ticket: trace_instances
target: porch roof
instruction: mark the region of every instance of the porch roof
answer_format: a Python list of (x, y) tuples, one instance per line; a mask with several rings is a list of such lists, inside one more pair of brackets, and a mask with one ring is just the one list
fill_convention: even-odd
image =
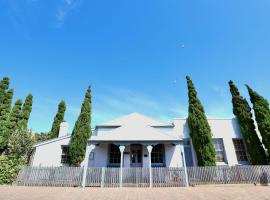
[(100, 134), (96, 136), (92, 136), (89, 140), (89, 142), (107, 142), (111, 141), (116, 142), (116, 141), (135, 142), (133, 141), (140, 142), (156, 141), (167, 142), (180, 142), (182, 138), (180, 136), (176, 136), (168, 133), (164, 133), (150, 126), (146, 126), (144, 125), (138, 126), (138, 124), (131, 124), (127, 125), (124, 125), (120, 127), (114, 129), (106, 133)]

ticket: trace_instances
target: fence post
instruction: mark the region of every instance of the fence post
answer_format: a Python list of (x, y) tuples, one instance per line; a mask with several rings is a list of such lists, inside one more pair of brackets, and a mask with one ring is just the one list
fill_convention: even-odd
[(105, 169), (103, 166), (102, 170), (101, 179), (101, 188), (104, 188), (105, 178)]
[(153, 147), (152, 145), (148, 145), (147, 148), (149, 156), (149, 173), (150, 181), (149, 179), (150, 183), (150, 188), (152, 188), (153, 184), (153, 179), (152, 170), (151, 155)]
[(120, 166), (120, 186), (122, 189), (123, 183), (123, 155), (125, 148), (125, 146), (119, 146), (120, 151), (121, 155)]
[(188, 175), (186, 163), (184, 151), (184, 146), (181, 146), (181, 153), (183, 165), (184, 168), (185, 178), (186, 187), (189, 187), (189, 184)]
[(82, 187), (85, 187), (86, 185), (87, 171), (88, 167), (89, 157), (90, 153), (94, 150), (95, 146), (96, 145), (92, 145), (88, 146), (88, 144), (86, 148), (86, 153), (84, 163), (83, 174), (82, 183)]

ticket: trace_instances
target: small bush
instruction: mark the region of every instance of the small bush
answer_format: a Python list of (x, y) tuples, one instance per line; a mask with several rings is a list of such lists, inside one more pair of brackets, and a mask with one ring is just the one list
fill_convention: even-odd
[(8, 155), (16, 157), (19, 157), (27, 161), (30, 156), (34, 142), (34, 137), (31, 131), (32, 130), (22, 129), (17, 129), (10, 137), (8, 142), (7, 153)]
[(19, 158), (8, 156), (0, 156), (0, 185), (7, 184), (11, 184), (15, 181), (18, 174), (20, 170), (23, 165), (23, 162), (21, 158)]

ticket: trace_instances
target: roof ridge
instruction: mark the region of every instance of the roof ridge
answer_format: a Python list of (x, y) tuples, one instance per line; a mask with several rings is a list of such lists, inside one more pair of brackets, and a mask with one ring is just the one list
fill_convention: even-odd
[[(165, 127), (166, 123), (160, 121), (144, 114), (138, 113), (139, 112), (134, 112), (132, 113), (118, 117), (118, 118), (112, 120), (96, 126), (105, 126), (114, 125), (118, 125), (120, 126), (125, 124), (121, 123), (121, 120), (124, 120), (128, 118), (129, 117), (133, 116), (137, 116), (148, 120), (149, 122), (150, 120), (150, 124), (149, 125), (157, 123), (156, 124), (160, 125), (158, 126), (164, 125)], [(119, 120), (120, 122), (120, 123), (118, 122)]]

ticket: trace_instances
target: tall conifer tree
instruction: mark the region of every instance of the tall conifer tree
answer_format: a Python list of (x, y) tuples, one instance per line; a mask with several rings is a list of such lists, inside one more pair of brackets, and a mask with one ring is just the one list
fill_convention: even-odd
[(247, 88), (249, 93), (251, 102), (252, 102), (255, 115), (258, 126), (258, 128), (260, 132), (264, 146), (267, 149), (268, 157), (270, 157), (270, 113), (269, 104), (267, 100), (255, 91), (251, 89), (247, 84), (246, 86)]
[(240, 94), (238, 89), (233, 82), (234, 81), (229, 81), (230, 90), (232, 95), (233, 112), (237, 119), (241, 132), (247, 148), (248, 153), (250, 157), (251, 164), (256, 165), (262, 165), (267, 164), (267, 160), (266, 156), (265, 151), (259, 138), (257, 134), (253, 118), (252, 119), (252, 114), (251, 109), (246, 99), (243, 98)]
[(2, 133), (0, 140), (0, 145), (1, 149), (4, 149), (6, 147), (8, 140), (10, 136), (18, 127), (18, 123), (20, 119), (22, 106), (22, 100), (20, 99), (16, 101), (14, 106), (11, 111), (9, 118), (6, 124), (5, 123), (5, 128)]
[(7, 121), (8, 119), (9, 114), (11, 110), (12, 106), (13, 93), (14, 93), (13, 89), (9, 89), (5, 94), (5, 99), (4, 97), (3, 101), (0, 106), (0, 123), (3, 122)]
[(69, 148), (69, 161), (72, 167), (73, 166), (80, 166), (81, 162), (84, 160), (86, 148), (87, 141), (91, 135), (91, 88), (89, 87), (85, 95), (84, 101), (82, 105), (80, 114), (75, 124), (75, 126), (72, 133), (72, 137), (71, 142)]
[(18, 127), (18, 122), (20, 121), (21, 117), (22, 105), (23, 103), (21, 99), (18, 99), (15, 103), (13, 107), (9, 117), (8, 124), (7, 126), (10, 131), (10, 133), (11, 133), (17, 129)]
[(55, 117), (54, 116), (54, 120), (53, 122), (50, 134), (50, 138), (54, 138), (58, 137), (60, 126), (60, 124), (64, 121), (64, 117), (66, 109), (66, 105), (65, 101), (62, 100), (59, 104), (58, 107), (58, 111)]
[(0, 105), (1, 105), (6, 97), (6, 94), (9, 87), (9, 79), (8, 77), (4, 77), (0, 82)]
[(192, 81), (191, 81), (190, 77), (186, 76), (188, 88), (189, 104), (189, 106), (188, 123), (190, 131), (190, 136), (191, 136), (195, 151), (197, 156), (198, 164), (200, 166), (216, 166), (215, 150), (213, 145), (212, 140), (211, 130), (206, 117), (204, 109), (200, 101), (197, 96), (197, 93)]
[(11, 89), (5, 93), (5, 95), (4, 99), (0, 105), (0, 153), (3, 151), (6, 145), (8, 138), (7, 138), (9, 130), (8, 129), (8, 122), (11, 109), (12, 100), (13, 96), (13, 90)]
[(21, 129), (27, 129), (27, 127), (30, 116), (32, 109), (33, 98), (32, 94), (29, 94), (26, 98), (22, 108), (21, 117), (19, 122), (18, 123), (18, 127)]
[(9, 89), (9, 85), (10, 81), (8, 77), (4, 77), (0, 82), (0, 123), (7, 120), (9, 114), (11, 109), (11, 105), (13, 96), (13, 90)]

